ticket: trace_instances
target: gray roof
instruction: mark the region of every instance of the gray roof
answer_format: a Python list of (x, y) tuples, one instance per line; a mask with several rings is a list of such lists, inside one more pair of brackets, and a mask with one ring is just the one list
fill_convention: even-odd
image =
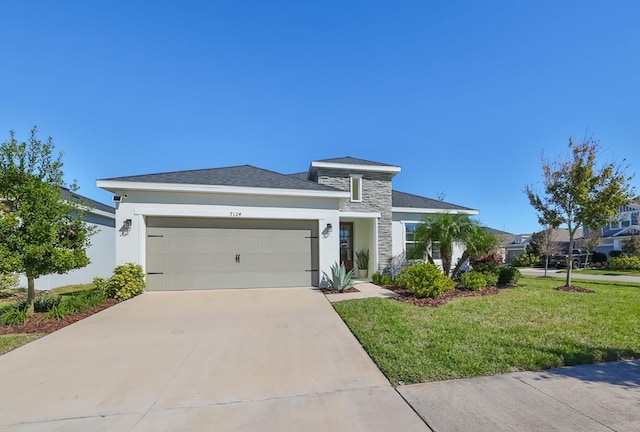
[(495, 229), (488, 227), (483, 227), (485, 230), (494, 235), (498, 238), (502, 246), (504, 247), (515, 242), (516, 235), (511, 233)]
[(309, 174), (308, 170), (303, 172), (301, 172), (288, 174), (288, 176), (296, 178), (303, 180), (308, 180)]
[(365, 165), (382, 166), (391, 167), (396, 166), (383, 163), (377, 162), (347, 156), (344, 157), (327, 159), (313, 161), (315, 162), (336, 163), (342, 164)]
[(66, 188), (61, 188), (61, 192), (63, 199), (68, 199), (70, 196), (91, 208), (107, 212), (115, 215), (115, 208), (111, 206), (104, 204), (89, 198), (83, 196), (77, 193), (73, 192)]
[(103, 180), (157, 183), (234, 186), (245, 187), (326, 191), (337, 191), (337, 189), (310, 181), (247, 165), (239, 166), (181, 171), (120, 177)]
[(453, 204), (442, 201), (411, 194), (393, 190), (392, 193), (392, 207), (417, 208), (439, 209), (443, 210), (475, 210), (473, 209)]

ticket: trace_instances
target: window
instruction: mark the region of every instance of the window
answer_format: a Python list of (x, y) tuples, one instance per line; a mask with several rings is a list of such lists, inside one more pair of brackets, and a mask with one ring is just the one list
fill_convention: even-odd
[(352, 174), (350, 177), (350, 186), (351, 202), (362, 202), (362, 175), (358, 175)]
[(440, 242), (438, 241), (433, 241), (431, 245), (431, 255), (434, 261), (435, 260), (439, 260), (441, 259), (440, 248)]
[(407, 259), (420, 259), (424, 258), (422, 252), (417, 244), (415, 235), (418, 224), (414, 223), (406, 223), (405, 226), (405, 255)]

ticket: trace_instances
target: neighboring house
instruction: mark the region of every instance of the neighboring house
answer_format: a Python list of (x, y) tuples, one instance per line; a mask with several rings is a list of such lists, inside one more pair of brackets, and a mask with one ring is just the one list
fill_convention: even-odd
[[(86, 204), (87, 211), (83, 219), (86, 223), (96, 228), (96, 232), (90, 238), (91, 245), (87, 250), (87, 255), (91, 261), (89, 265), (83, 268), (70, 271), (65, 274), (54, 274), (46, 275), (36, 279), (34, 287), (38, 290), (47, 290), (66, 285), (91, 283), (94, 277), (110, 277), (115, 266), (115, 208), (74, 193), (75, 198)], [(27, 286), (26, 276), (20, 275), (20, 285)], [(69, 197), (71, 192), (63, 188), (63, 198)]]
[[(533, 234), (517, 234), (517, 235), (490, 229), (493, 233), (500, 233), (499, 237), (505, 252), (505, 263), (510, 264), (514, 257), (518, 256), (526, 252), (531, 242), (531, 238)], [(554, 231), (553, 238), (556, 242), (560, 243), (562, 247), (568, 248), (569, 240), (569, 230), (565, 228), (555, 228)], [(582, 237), (582, 231), (580, 228), (575, 235), (575, 241)]]
[(499, 255), (501, 256), (504, 263), (510, 263), (511, 259), (514, 255), (508, 251), (508, 247), (509, 247), (515, 244), (516, 235), (503, 231), (487, 227), (484, 227), (485, 230), (497, 237), (500, 243), (500, 246), (498, 250)]
[(96, 185), (115, 194), (118, 235), (116, 239), (116, 263), (136, 262), (142, 265), (146, 272), (148, 290), (272, 287), (319, 285), (334, 263), (343, 262), (348, 269), (355, 267), (355, 251), (370, 250), (368, 273), (389, 271), (394, 256), (400, 255), (415, 245), (414, 232), (424, 215), (443, 212), (477, 214), (477, 210), (393, 190), (392, 180), (402, 169), (398, 166), (348, 157), (313, 161), (306, 172), (286, 175), (248, 165), (131, 176), (99, 180)]
[(612, 251), (618, 251), (622, 250), (622, 245), (624, 240), (629, 239), (634, 235), (640, 235), (640, 199), (637, 199), (628, 205), (620, 207), (616, 217), (607, 225), (600, 230), (601, 238), (601, 245), (595, 250), (608, 255)]

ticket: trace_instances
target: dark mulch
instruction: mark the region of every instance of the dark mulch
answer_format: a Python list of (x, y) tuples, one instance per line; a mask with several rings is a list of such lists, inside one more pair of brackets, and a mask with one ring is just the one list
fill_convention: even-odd
[(572, 286), (566, 287), (567, 286), (562, 286), (560, 287), (554, 288), (554, 290), (559, 291), (571, 292), (582, 293), (595, 293), (596, 291), (591, 290), (576, 286)]
[(327, 288), (321, 290), (325, 294), (337, 294), (350, 293), (359, 292), (359, 290), (354, 287), (351, 287), (339, 292), (337, 289), (329, 289)]
[(27, 318), (24, 324), (10, 326), (0, 325), (0, 335), (6, 334), (29, 333), (51, 333), (112, 306), (119, 302), (114, 299), (109, 299), (96, 307), (86, 311), (69, 315), (59, 320), (53, 319), (47, 319), (45, 313), (35, 313)]
[(481, 296), (494, 295), (498, 294), (501, 291), (496, 287), (487, 287), (479, 291), (470, 291), (458, 289), (444, 293), (444, 294), (436, 298), (417, 298), (409, 290), (388, 286), (384, 287), (398, 293), (400, 296), (393, 299), (421, 307), (437, 307), (447, 303), (452, 300), (457, 298)]

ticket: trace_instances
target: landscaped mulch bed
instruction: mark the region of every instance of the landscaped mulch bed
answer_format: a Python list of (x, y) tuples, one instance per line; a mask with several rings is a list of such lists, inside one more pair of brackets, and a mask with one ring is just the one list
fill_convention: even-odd
[(395, 292), (400, 296), (393, 298), (395, 300), (415, 305), (421, 307), (437, 307), (447, 303), (452, 300), (457, 298), (468, 297), (495, 295), (500, 292), (498, 288), (493, 286), (484, 288), (483, 290), (477, 291), (470, 291), (458, 289), (446, 292), (437, 298), (418, 298), (408, 290), (389, 286), (384, 287)]
[(322, 289), (322, 291), (325, 295), (328, 294), (337, 294), (350, 293), (361, 292), (353, 286), (342, 291), (338, 291), (337, 289)]
[(553, 289), (559, 291), (571, 292), (582, 293), (595, 293), (595, 291), (576, 286), (572, 286), (566, 287), (567, 286), (563, 286), (559, 287)]
[(27, 318), (24, 324), (10, 326), (0, 325), (0, 335), (7, 334), (30, 333), (43, 333), (48, 334), (60, 329), (112, 306), (119, 302), (114, 299), (109, 299), (98, 306), (92, 309), (82, 312), (68, 315), (60, 320), (52, 319), (47, 319), (45, 313), (35, 313)]

